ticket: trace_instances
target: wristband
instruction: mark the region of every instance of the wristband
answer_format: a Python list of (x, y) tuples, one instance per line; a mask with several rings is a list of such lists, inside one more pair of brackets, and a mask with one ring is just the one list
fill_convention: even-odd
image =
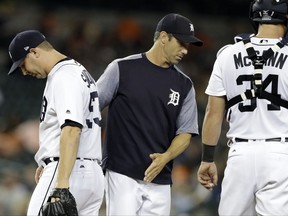
[(202, 161), (205, 162), (214, 162), (214, 155), (216, 147), (216, 146), (213, 145), (212, 147), (212, 145), (202, 144)]

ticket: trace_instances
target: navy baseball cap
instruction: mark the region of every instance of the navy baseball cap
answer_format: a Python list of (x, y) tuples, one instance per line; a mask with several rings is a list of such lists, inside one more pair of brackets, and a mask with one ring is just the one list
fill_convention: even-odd
[(18, 33), (15, 37), (14, 37), (9, 46), (9, 55), (13, 63), (8, 73), (8, 75), (14, 72), (19, 66), (21, 64), (31, 48), (35, 48), (36, 47), (41, 43), (46, 40), (45, 36), (43, 34), (36, 30), (29, 30)]
[(172, 13), (165, 16), (161, 19), (157, 25), (156, 30), (157, 31), (159, 32), (164, 31), (168, 33), (170, 33), (177, 39), (182, 42), (187, 43), (191, 43), (197, 46), (202, 46), (203, 42), (194, 35), (194, 27), (191, 21), (187, 18), (181, 15)]

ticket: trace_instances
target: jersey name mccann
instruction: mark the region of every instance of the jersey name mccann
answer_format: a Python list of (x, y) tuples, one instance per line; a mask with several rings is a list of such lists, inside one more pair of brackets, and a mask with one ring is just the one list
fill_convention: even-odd
[[(288, 55), (286, 55), (282, 53), (276, 52), (273, 56), (269, 58), (265, 64), (266, 66), (270, 66), (282, 69), (287, 59)], [(237, 69), (241, 67), (247, 67), (251, 65), (252, 63), (252, 62), (248, 57), (247, 55), (243, 57), (241, 52), (238, 53), (233, 55), (235, 67)], [(259, 55), (259, 51), (256, 51), (257, 55)]]

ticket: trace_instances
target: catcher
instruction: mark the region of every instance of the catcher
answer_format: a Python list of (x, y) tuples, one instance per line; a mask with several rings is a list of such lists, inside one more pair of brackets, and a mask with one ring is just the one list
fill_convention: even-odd
[(101, 130), (100, 125), (101, 117), (99, 109), (98, 90), (95, 82), (86, 69), (79, 63), (55, 50), (52, 46), (40, 32), (35, 30), (30, 30), (18, 33), (11, 42), (9, 48), (9, 53), (13, 63), (8, 75), (20, 68), (23, 75), (30, 75), (39, 79), (47, 78), (46, 85), (43, 95), (42, 108), (40, 117), (39, 138), (39, 149), (35, 155), (35, 159), (39, 166), (36, 171), (35, 178), (37, 185), (32, 195), (29, 205), (27, 215), (62, 216), (90, 215), (97, 216), (103, 199), (104, 191), (104, 176), (99, 161), (101, 161)]

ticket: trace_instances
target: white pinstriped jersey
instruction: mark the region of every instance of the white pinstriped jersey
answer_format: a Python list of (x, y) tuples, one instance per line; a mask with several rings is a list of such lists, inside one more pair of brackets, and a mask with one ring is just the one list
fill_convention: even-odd
[[(227, 117), (230, 127), (226, 137), (230, 138), (237, 137), (247, 139), (264, 139), (278, 137), (288, 137), (288, 129), (287, 125), (288, 119), (288, 109), (281, 107), (277, 107), (267, 100), (258, 98), (241, 102), (231, 107), (227, 113)], [(252, 81), (254, 70), (251, 60), (249, 59), (245, 48), (243, 42), (239, 42), (228, 46), (221, 51), (216, 59), (206, 92), (206, 94), (213, 96), (227, 96), (228, 100), (252, 88)], [(288, 101), (288, 47), (285, 46), (273, 55), (266, 63), (263, 70), (263, 89), (268, 92), (275, 94)], [(258, 38), (252, 37), (251, 42), (258, 55), (261, 54), (279, 41), (281, 39), (274, 39)]]
[(98, 91), (95, 81), (83, 66), (74, 60), (72, 59), (60, 62), (54, 66), (47, 78), (46, 86), (44, 91), (40, 121), (39, 137), (40, 141), (40, 147), (34, 158), (40, 166), (40, 161), (48, 157), (59, 157), (60, 137), (61, 127), (67, 119), (76, 122), (82, 125), (82, 129), (77, 157), (92, 158), (101, 160), (102, 149), (101, 148), (101, 130), (99, 124), (101, 117), (99, 110)]

